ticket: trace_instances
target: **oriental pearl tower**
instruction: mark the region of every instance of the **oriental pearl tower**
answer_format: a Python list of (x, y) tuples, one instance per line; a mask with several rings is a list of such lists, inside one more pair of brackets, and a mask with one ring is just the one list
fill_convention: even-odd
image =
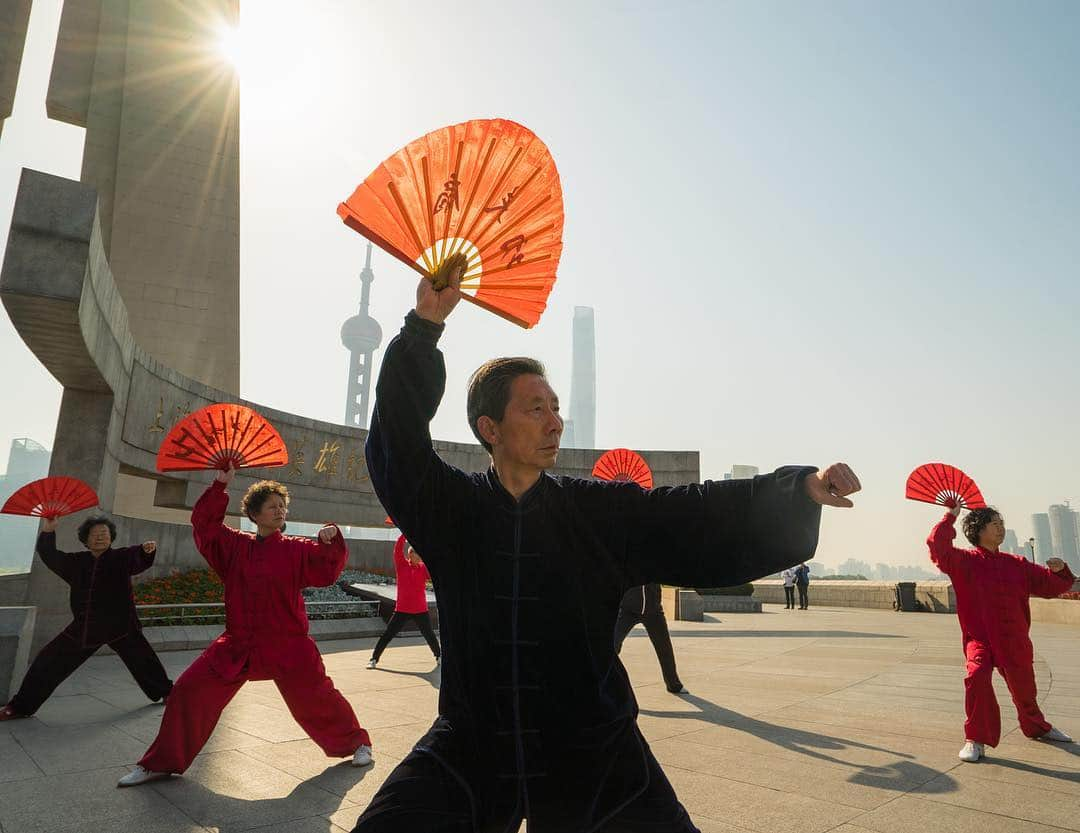
[(371, 266), (372, 244), (368, 242), (365, 265), (360, 275), (362, 292), (359, 312), (344, 323), (341, 330), (341, 339), (345, 348), (350, 351), (350, 366), (345, 418), (345, 424), (363, 427), (367, 426), (373, 352), (381, 345), (382, 328), (369, 314), (370, 289), (374, 278)]

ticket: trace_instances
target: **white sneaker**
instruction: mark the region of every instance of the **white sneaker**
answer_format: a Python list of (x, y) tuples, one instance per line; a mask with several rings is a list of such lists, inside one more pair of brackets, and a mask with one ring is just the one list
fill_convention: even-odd
[(960, 751), (958, 756), (960, 760), (967, 762), (976, 762), (982, 758), (984, 754), (984, 744), (968, 740)]
[(373, 763), (373, 759), (371, 747), (366, 745), (361, 745), (354, 753), (352, 761), (352, 766), (361, 767), (367, 766)]
[(137, 764), (131, 772), (119, 779), (117, 786), (119, 788), (137, 786), (152, 781), (167, 778), (170, 773), (150, 771)]
[(367, 664), (366, 668), (370, 670), (371, 669), (376, 669), (377, 665), (377, 660), (372, 657)]
[(1038, 740), (1049, 741), (1053, 741), (1063, 743), (1073, 743), (1073, 738), (1056, 728), (1052, 728), (1047, 732), (1038, 738)]

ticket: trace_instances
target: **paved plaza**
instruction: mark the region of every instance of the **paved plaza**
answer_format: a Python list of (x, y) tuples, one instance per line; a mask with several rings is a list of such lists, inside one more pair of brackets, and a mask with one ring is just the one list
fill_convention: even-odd
[[(792, 611), (769, 605), (762, 614), (707, 615), (704, 623), (675, 623), (673, 633), (680, 674), (690, 693), (679, 696), (667, 694), (644, 629), (636, 628), (622, 651), (641, 706), (640, 726), (702, 832), (960, 833), (1030, 833), (1080, 829), (1080, 745), (1057, 746), (1024, 739), (999, 678), (1005, 738), (983, 763), (962, 765), (956, 758), (962, 739), (962, 665), (955, 616), (844, 609)], [(374, 737), (376, 764), (366, 770), (327, 760), (292, 720), (272, 683), (249, 683), (230, 705), (209, 744), (185, 776), (124, 791), (114, 786), (156, 734), (162, 708), (147, 704), (117, 657), (94, 657), (31, 719), (0, 724), (0, 832), (19, 833), (117, 830), (122, 833), (257, 830), (307, 833), (348, 830), (385, 777), (435, 716), (439, 674), (419, 637), (392, 642), (378, 671), (365, 670), (373, 639), (321, 643), (329, 672)], [(1040, 699), (1051, 722), (1080, 736), (1080, 646), (1076, 627), (1034, 625)], [(176, 676), (196, 657), (195, 651), (163, 654), (169, 672)]]

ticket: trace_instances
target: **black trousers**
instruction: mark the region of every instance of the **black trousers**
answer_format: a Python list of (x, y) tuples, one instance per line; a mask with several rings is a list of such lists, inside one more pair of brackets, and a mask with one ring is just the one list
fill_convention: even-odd
[(808, 609), (808, 584), (797, 584), (799, 596), (799, 607), (803, 609)]
[[(521, 817), (485, 819), (472, 820), (469, 798), (462, 784), (428, 754), (413, 750), (391, 773), (358, 820), (353, 833), (479, 833), (509, 833), (520, 830)], [(650, 751), (645, 749), (649, 771), (649, 784), (645, 792), (601, 826), (593, 833), (700, 833), (677, 798), (671, 785)], [(584, 833), (584, 831), (559, 831), (559, 833)]]
[(795, 608), (795, 586), (784, 586), (786, 604), (786, 608)]
[(644, 625), (658, 658), (666, 687), (673, 691), (679, 691), (682, 687), (676, 669), (674, 654), (669, 632), (662, 610), (655, 612), (642, 614), (621, 609), (615, 626), (614, 641), (616, 653), (620, 652), (625, 637), (639, 623)]
[(142, 690), (150, 700), (157, 701), (168, 695), (173, 685), (155, 652), (140, 630), (134, 630), (110, 643), (99, 643), (83, 646), (76, 634), (77, 628), (73, 625), (62, 632), (42, 649), (30, 666), (17, 693), (8, 704), (12, 710), (21, 715), (33, 715), (58, 686), (102, 646), (108, 644), (122, 660)]
[(379, 639), (373, 652), (372, 659), (378, 661), (388, 644), (409, 621), (414, 622), (424, 637), (436, 658), (441, 657), (441, 648), (433, 629), (429, 613), (427, 611), (413, 614), (395, 611), (387, 624), (386, 630)]

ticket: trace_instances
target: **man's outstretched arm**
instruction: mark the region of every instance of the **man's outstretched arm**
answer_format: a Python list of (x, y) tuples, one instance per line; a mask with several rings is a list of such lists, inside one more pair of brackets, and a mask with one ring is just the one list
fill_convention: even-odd
[(656, 581), (687, 586), (730, 586), (759, 578), (811, 558), (816, 550), (821, 506), (851, 507), (848, 496), (861, 488), (857, 478), (845, 464), (835, 464), (820, 472), (810, 467), (784, 467), (773, 473), (746, 480), (723, 481), (644, 491), (631, 486), (623, 490), (622, 527), (628, 531), (625, 541), (626, 565), (630, 583)]

